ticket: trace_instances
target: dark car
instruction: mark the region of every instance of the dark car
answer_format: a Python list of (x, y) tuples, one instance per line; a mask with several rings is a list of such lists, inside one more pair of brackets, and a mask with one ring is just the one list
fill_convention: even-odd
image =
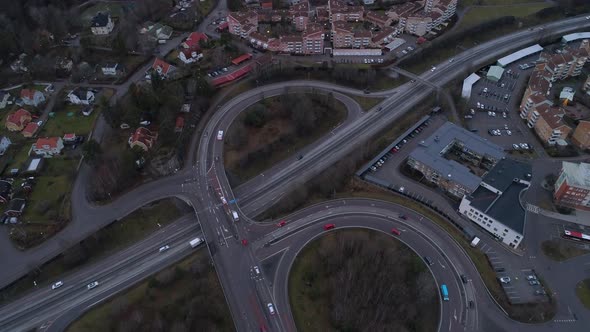
[(468, 283), (468, 280), (466, 276), (465, 275), (461, 275), (460, 277), (463, 283), (466, 284)]
[(434, 264), (430, 258), (428, 256), (424, 256), (424, 258), (423, 258), (426, 263), (431, 266), (432, 265)]

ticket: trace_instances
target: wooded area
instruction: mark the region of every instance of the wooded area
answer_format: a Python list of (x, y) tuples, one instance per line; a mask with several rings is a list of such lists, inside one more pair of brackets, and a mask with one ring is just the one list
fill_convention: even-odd
[(398, 332), (411, 331), (435, 331), (439, 317), (437, 289), (432, 276), (420, 258), (410, 249), (401, 243), (384, 234), (367, 230), (344, 230), (329, 234), (314, 242), (301, 252), (292, 269), (289, 282), (290, 300), (298, 330), (303, 331), (337, 330), (342, 331), (394, 331)]

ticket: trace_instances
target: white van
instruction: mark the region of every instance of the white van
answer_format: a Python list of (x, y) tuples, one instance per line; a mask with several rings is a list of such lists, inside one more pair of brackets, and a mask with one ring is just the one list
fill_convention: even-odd
[(234, 221), (237, 221), (235, 222), (239, 221), (239, 217), (237, 213), (237, 212), (232, 210), (232, 214)]

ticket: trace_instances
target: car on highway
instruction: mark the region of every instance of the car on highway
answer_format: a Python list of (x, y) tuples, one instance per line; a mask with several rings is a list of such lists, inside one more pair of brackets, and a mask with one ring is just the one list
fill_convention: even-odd
[(429, 258), (431, 257), (425, 256), (423, 258), (426, 263), (431, 266), (432, 265), (434, 264), (432, 260)]
[(170, 250), (170, 246), (168, 245), (166, 245), (161, 247), (160, 246), (159, 251), (160, 253), (168, 250), (169, 248)]
[(223, 134), (224, 134), (223, 130), (219, 130), (217, 136), (217, 140), (222, 140), (223, 138)]
[(284, 220), (280, 221), (277, 225), (278, 227), (282, 227), (286, 225), (286, 222), (287, 221)]
[(58, 281), (52, 285), (52, 290), (54, 290), (59, 288), (64, 285), (63, 281)]
[(508, 277), (500, 277), (499, 279), (501, 283), (507, 284), (511, 282), (511, 279)]
[(326, 224), (323, 226), (324, 230), (329, 230), (335, 228), (335, 224)]
[(393, 233), (391, 234), (399, 235), (397, 236), (401, 235), (401, 233), (397, 228), (392, 228), (391, 232)]
[(248, 241), (246, 239), (242, 239), (241, 242), (243, 246), (247, 246), (248, 245)]
[(258, 266), (254, 266), (253, 269), (255, 273), (257, 276), (260, 275), (260, 270)]
[(452, 63), (454, 60), (454, 58), (450, 58), (452, 59), (449, 59), (449, 63)]
[(98, 286), (99, 285), (98, 281), (94, 281), (87, 285), (87, 289), (89, 290), (94, 288)]
[(299, 160), (303, 159), (303, 155), (299, 155), (297, 158), (297, 160)]
[(225, 197), (221, 196), (223, 197), (220, 197), (221, 200), (223, 204), (227, 204), (227, 199), (226, 201)]
[(268, 303), (267, 306), (270, 314), (273, 315), (275, 314), (275, 310), (273, 305), (272, 303)]
[(437, 67), (433, 66), (430, 71), (433, 72), (437, 69), (435, 68)]
[(463, 283), (466, 284), (468, 283), (468, 280), (466, 276), (462, 274), (460, 277)]
[(407, 220), (407, 216), (403, 214), (401, 214), (400, 213), (399, 218), (403, 220)]

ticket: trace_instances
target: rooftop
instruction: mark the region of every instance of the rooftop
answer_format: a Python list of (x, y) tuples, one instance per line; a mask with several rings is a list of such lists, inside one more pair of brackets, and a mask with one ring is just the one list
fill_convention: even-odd
[(530, 181), (532, 172), (532, 168), (530, 164), (525, 163), (508, 158), (504, 158), (499, 161), (489, 172), (484, 175), (482, 181), (502, 192), (506, 191), (515, 179)]
[(511, 63), (520, 59), (538, 52), (540, 52), (544, 49), (538, 44), (536, 44), (531, 46), (513, 53), (502, 58), (497, 61), (498, 65), (503, 67)]
[(480, 183), (481, 179), (470, 171), (467, 167), (455, 161), (446, 159), (444, 155), (448, 147), (458, 142), (462, 143), (465, 149), (476, 152), (481, 155), (488, 156), (495, 159), (501, 159), (505, 154), (502, 148), (488, 141), (480, 136), (470, 132), (449, 122), (447, 122), (411, 152), (410, 157), (426, 165), (449, 178), (453, 178), (455, 182), (461, 183), (465, 187), (475, 190)]
[(565, 175), (568, 185), (582, 188), (586, 188), (590, 189), (590, 164), (586, 163), (579, 163), (567, 162), (563, 161), (562, 164), (562, 171)]

